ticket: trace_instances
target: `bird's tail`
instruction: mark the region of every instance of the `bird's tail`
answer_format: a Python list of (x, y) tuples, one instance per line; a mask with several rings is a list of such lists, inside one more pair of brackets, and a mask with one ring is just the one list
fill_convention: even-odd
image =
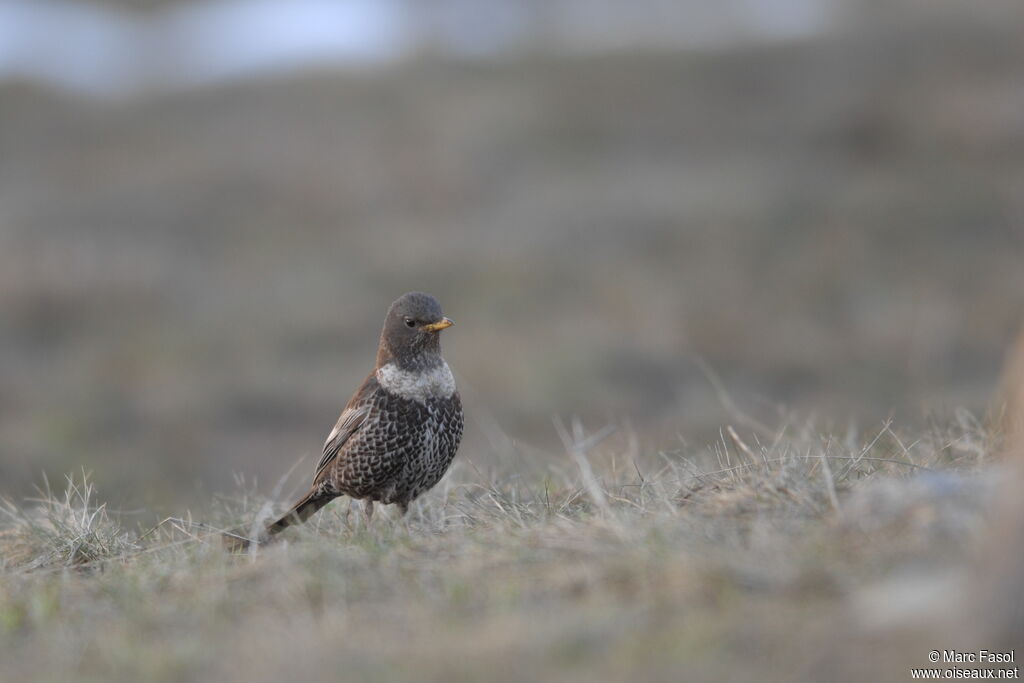
[(246, 550), (253, 543), (264, 543), (269, 541), (276, 535), (290, 526), (304, 522), (317, 511), (331, 501), (335, 497), (314, 489), (293, 505), (282, 517), (266, 526), (255, 541), (246, 537), (243, 533), (234, 533), (224, 534), (223, 539), (225, 547), (231, 551), (237, 552)]
[(296, 503), (279, 519), (266, 527), (265, 534), (269, 537), (277, 534), (292, 525), (302, 523), (336, 497), (314, 489)]

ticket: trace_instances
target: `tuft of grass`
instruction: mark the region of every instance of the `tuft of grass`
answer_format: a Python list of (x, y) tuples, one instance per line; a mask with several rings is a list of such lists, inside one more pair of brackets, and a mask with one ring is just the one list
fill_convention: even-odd
[(96, 489), (88, 473), (84, 471), (78, 476), (67, 474), (62, 495), (55, 493), (46, 479), (37, 496), (19, 505), (5, 498), (0, 498), (0, 514), (4, 522), (0, 531), (0, 566), (33, 569), (49, 567), (79, 567), (109, 559), (126, 557), (140, 549), (136, 534), (127, 531), (109, 514), (105, 503), (96, 503)]

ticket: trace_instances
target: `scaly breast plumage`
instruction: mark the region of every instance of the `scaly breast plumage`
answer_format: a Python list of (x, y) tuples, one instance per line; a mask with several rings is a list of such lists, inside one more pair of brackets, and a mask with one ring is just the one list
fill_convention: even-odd
[(409, 501), (435, 485), (447, 471), (461, 440), (463, 421), (461, 406), (457, 394), (451, 397), (431, 399), (421, 402), (400, 397), (382, 390), (373, 400), (372, 411), (366, 423), (346, 446), (344, 458), (336, 472), (335, 487), (339, 492), (388, 502)]

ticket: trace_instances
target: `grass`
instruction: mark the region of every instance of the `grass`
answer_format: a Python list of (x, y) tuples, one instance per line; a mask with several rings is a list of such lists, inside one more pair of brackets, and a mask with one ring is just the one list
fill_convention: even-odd
[(0, 499), (0, 518), (4, 519), (2, 540), (5, 553), (0, 566), (8, 565), (30, 569), (57, 566), (71, 567), (91, 564), (116, 558), (126, 559), (140, 549), (137, 539), (123, 528), (109, 515), (105, 504), (95, 504), (95, 486), (84, 470), (80, 478), (66, 476), (66, 485), (62, 496), (56, 495), (46, 479), (37, 497), (28, 501), (31, 507), (21, 507), (6, 499)]
[[(928, 588), (935, 577), (961, 576), (985, 526), (985, 500), (992, 494), (991, 437), (970, 416), (960, 415), (910, 439), (887, 424), (871, 435), (823, 436), (811, 425), (769, 433), (723, 428), (722, 441), (705, 452), (640, 453), (633, 439), (604, 430), (588, 435), (579, 423), (559, 427), (568, 455), (540, 473), (483, 472), (462, 458), (442, 485), (412, 508), (408, 525), (383, 515), (368, 526), (358, 514), (345, 524), (341, 500), (278, 543), (241, 556), (223, 553), (215, 529), (250, 523), (288, 502), (263, 500), (249, 491), (216, 501), (202, 523), (175, 516), (149, 528), (127, 529), (99, 502), (89, 477), (69, 477), (63, 494), (44, 486), (36, 500), (3, 503), (0, 527), (0, 680), (307, 680), (329, 671), (346, 680), (653, 680), (835, 677), (855, 679), (864, 673), (864, 662), (847, 656), (891, 616), (893, 601), (880, 611), (871, 600), (894, 577), (913, 570), (916, 584)], [(900, 638), (889, 638), (874, 650), (880, 662)]]

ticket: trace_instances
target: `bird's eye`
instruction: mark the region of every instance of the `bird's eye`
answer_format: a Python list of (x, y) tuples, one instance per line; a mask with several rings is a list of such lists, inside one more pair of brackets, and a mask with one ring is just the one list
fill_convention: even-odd
[(411, 328), (415, 326), (415, 322), (413, 319), (406, 317), (405, 319), (404, 317), (404, 322), (407, 327)]

